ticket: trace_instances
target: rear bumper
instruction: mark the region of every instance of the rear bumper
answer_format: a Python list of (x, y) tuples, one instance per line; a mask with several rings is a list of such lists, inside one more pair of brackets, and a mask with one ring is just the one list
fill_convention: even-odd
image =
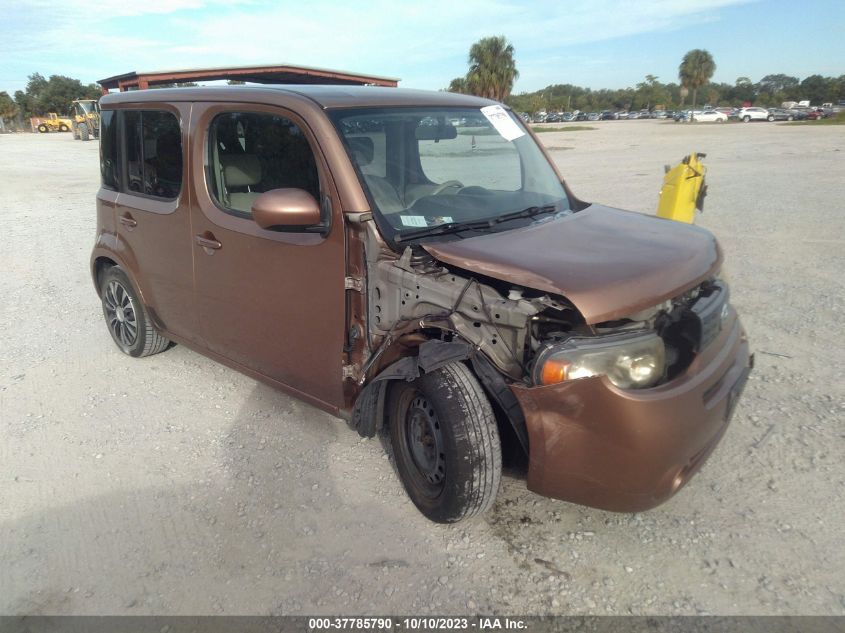
[(525, 414), (529, 438), (528, 488), (542, 495), (608, 510), (627, 512), (646, 510), (662, 503), (680, 489), (707, 459), (727, 429), (734, 408), (753, 364), (745, 334), (734, 310), (720, 334), (695, 360), (685, 373), (665, 385), (644, 391), (622, 391), (603, 377), (588, 378), (541, 387), (511, 386)]

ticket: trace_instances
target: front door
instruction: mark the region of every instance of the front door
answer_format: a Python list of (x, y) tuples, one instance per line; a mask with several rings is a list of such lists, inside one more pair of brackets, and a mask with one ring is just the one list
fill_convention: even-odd
[[(345, 320), (345, 263), (343, 228), (337, 196), (324, 161), (305, 124), (293, 113), (277, 108), (194, 104), (192, 138), (201, 139), (192, 152), (192, 163), (198, 175), (204, 171), (206, 179), (195, 177), (192, 216), (196, 303), (204, 338), (211, 351), (284, 385), (306, 397), (333, 408), (343, 406), (342, 373)], [(260, 193), (279, 188), (303, 188), (323, 204), (327, 213), (334, 214), (328, 234), (265, 231), (251, 217), (251, 204)]]

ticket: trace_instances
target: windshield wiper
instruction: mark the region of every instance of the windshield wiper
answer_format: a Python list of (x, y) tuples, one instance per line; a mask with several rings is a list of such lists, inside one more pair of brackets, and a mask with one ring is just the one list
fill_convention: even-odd
[(451, 222), (403, 233), (393, 238), (397, 244), (419, 238), (459, 232), (466, 230), (481, 229), (488, 229), (498, 224), (516, 219), (532, 217), (539, 214), (555, 212), (557, 209), (556, 205), (546, 205), (542, 206), (533, 206), (517, 211), (489, 218), (466, 222)]

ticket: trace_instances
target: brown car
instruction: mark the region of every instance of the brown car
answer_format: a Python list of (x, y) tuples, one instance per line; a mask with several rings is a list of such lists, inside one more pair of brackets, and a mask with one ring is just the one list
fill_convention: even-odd
[(500, 483), (503, 440), (528, 455), (527, 488), (544, 495), (616, 511), (641, 511), (663, 502), (688, 481), (722, 437), (752, 364), (747, 341), (720, 275), (723, 255), (713, 235), (700, 228), (584, 202), (573, 195), (530, 130), (509, 109), (488, 100), (455, 94), (372, 87), (286, 86), (199, 88), (126, 92), (102, 97), (101, 184), (97, 197), (98, 229), (90, 265), (110, 333), (120, 349), (135, 358), (155, 354), (178, 342), (347, 420), (364, 437), (389, 434), (398, 473), (412, 501), (432, 521), (455, 522), (491, 507)]

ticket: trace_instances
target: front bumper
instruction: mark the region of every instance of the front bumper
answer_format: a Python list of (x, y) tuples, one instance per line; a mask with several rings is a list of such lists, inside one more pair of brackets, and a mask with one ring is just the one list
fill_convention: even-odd
[(683, 374), (666, 384), (648, 390), (628, 391), (618, 389), (604, 377), (587, 378), (539, 387), (511, 386), (524, 412), (529, 438), (528, 488), (542, 495), (608, 510), (626, 512), (646, 510), (662, 503), (680, 489), (705, 461), (723, 436), (753, 363), (745, 333), (732, 308), (721, 332), (697, 357)]

